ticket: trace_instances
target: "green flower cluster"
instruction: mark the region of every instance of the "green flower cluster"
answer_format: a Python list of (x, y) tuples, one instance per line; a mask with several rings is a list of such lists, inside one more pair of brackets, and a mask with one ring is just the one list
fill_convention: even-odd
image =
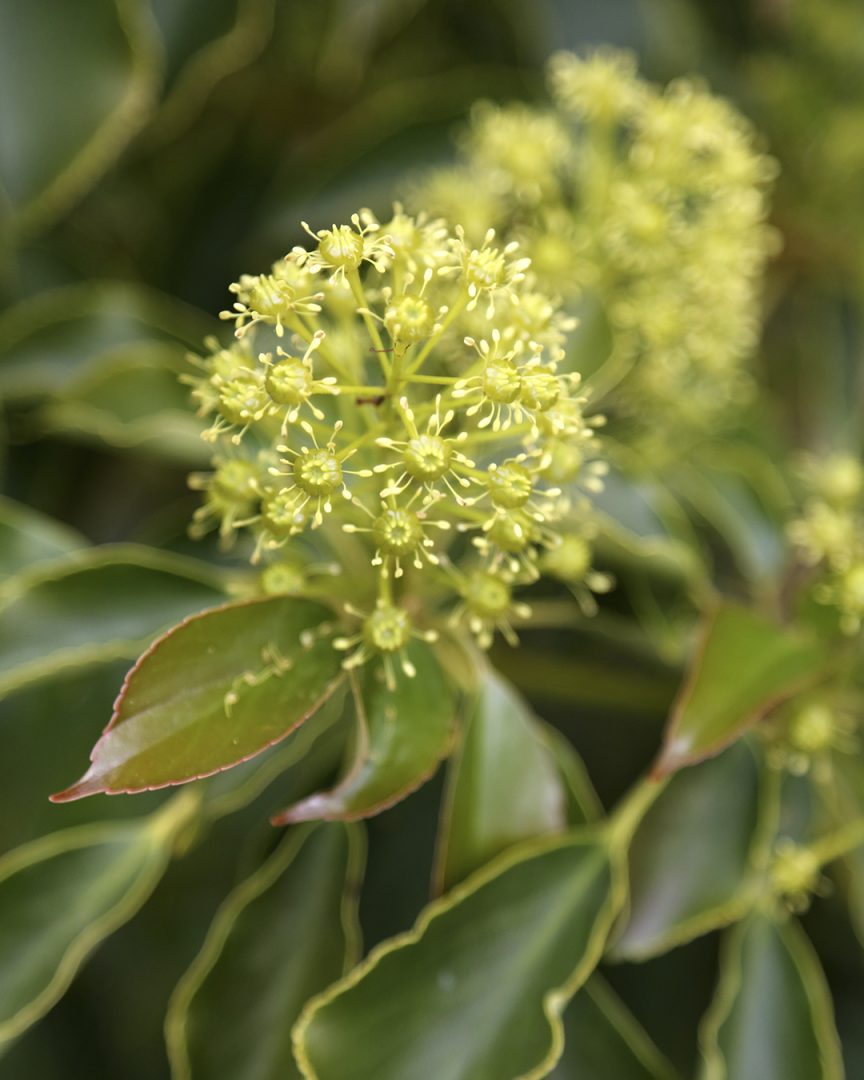
[(235, 344), (194, 359), (200, 372), (188, 379), (216, 453), (213, 472), (192, 475), (191, 485), (205, 494), (192, 526), (197, 535), (217, 526), (225, 543), (248, 533), (253, 563), (266, 563), (261, 580), (265, 592), (309, 592), (311, 578), (343, 600), (351, 631), (335, 640), (351, 668), (380, 653), (392, 679), (394, 656), (411, 673), (406, 647), (413, 635), (434, 640), (443, 621), (463, 621), (484, 647), (498, 628), (512, 640), (512, 618), (531, 614), (512, 593), (547, 572), (567, 582), (584, 599), (609, 585), (591, 566), (589, 508), (585, 493), (600, 488), (605, 465), (596, 459), (596, 417), (586, 418), (577, 374), (560, 370), (565, 334), (574, 324), (539, 288), (516, 241), (499, 246), (491, 229), (476, 244), (438, 220), (407, 216), (398, 206), (391, 220), (380, 224), (368, 210), (354, 215), (350, 224), (312, 232), (309, 248), (297, 247), (268, 274), (244, 276), (230, 288), (235, 304), (222, 317), (235, 323)]
[(760, 284), (765, 262), (776, 247), (775, 234), (765, 221), (775, 162), (758, 150), (753, 129), (730, 105), (693, 80), (677, 80), (662, 91), (639, 78), (630, 54), (602, 51), (586, 59), (560, 53), (549, 65), (552, 107), (477, 105), (461, 144), (462, 163), (429, 175), (416, 192), (417, 204), (464, 223), (469, 236), (479, 236), (491, 225), (529, 254), (540, 286), (565, 297), (569, 308), (600, 306), (610, 329), (611, 350), (601, 369), (590, 374), (598, 393), (615, 392), (604, 407), (625, 421), (635, 440), (650, 443), (646, 457), (659, 460), (687, 434), (701, 436), (746, 399), (750, 389), (745, 363), (759, 340)]
[(801, 473), (806, 495), (800, 517), (790, 523), (788, 533), (804, 564), (818, 569), (818, 576), (812, 593), (818, 602), (838, 608), (842, 630), (849, 635), (859, 633), (864, 615), (864, 468), (858, 458), (839, 454), (822, 459), (804, 458)]

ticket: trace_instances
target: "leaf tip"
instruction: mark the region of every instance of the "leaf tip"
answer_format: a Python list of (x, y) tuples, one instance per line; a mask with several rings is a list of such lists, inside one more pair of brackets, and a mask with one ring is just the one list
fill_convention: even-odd
[(651, 768), (649, 776), (652, 781), (661, 781), (684, 766), (692, 762), (690, 741), (677, 737), (671, 737), (665, 741)]
[(49, 796), (49, 801), (56, 804), (74, 801), (92, 795), (104, 792), (105, 788), (100, 780), (88, 773), (78, 781), (66, 789)]
[(291, 805), (271, 816), (270, 821), (271, 825), (279, 827), (319, 820), (327, 818), (332, 809), (330, 802), (325, 795), (314, 795)]

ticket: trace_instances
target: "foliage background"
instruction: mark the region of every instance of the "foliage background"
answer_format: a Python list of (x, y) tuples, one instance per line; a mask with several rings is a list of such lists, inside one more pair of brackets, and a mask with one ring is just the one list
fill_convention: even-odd
[[(853, 450), (860, 415), (861, 153), (835, 120), (863, 88), (820, 66), (818, 51), (785, 32), (783, 3), (706, 0), (562, 0), (457, 2), (453, 0), (214, 0), (205, 7), (187, 0), (42, 0), (36, 5), (0, 0), (0, 296), (0, 392), (4, 399), (3, 492), (60, 521), (93, 544), (131, 540), (187, 553), (185, 527), (196, 501), (184, 479), (204, 454), (174, 376), (185, 351), (218, 326), (211, 315), (225, 306), (225, 284), (249, 268), (264, 267), (298, 240), (297, 220), (327, 225), (361, 204), (382, 212), (413, 171), (452, 157), (452, 132), (476, 98), (532, 100), (542, 95), (542, 66), (553, 50), (606, 43), (637, 49), (643, 74), (658, 81), (700, 71), (758, 122), (783, 166), (776, 213), (787, 241), (767, 291), (769, 322), (760, 362), (769, 390), (760, 414), (767, 444), (817, 445), (827, 432), (842, 433)], [(167, 1074), (161, 1028), (167, 997), (196, 952), (218, 902), (275, 841), (260, 802), (221, 823), (206, 845), (172, 866), (149, 905), (93, 956), (61, 1004), (0, 1062), (0, 1077), (153, 1077)], [(624, 651), (597, 634), (571, 631), (528, 635), (524, 651), (506, 658), (507, 671), (543, 715), (566, 731), (581, 752), (604, 804), (612, 805), (652, 757), (679, 676), (674, 664)], [(160, 795), (51, 808), (45, 796), (73, 776), (107, 717), (126, 664), (41, 681), (0, 705), (0, 844), (3, 848), (95, 816), (137, 814)], [(425, 901), (441, 778), (370, 824), (370, 863), (361, 911), (367, 946), (408, 926)], [(696, 1056), (695, 1032), (716, 978), (717, 936), (711, 934), (648, 964), (609, 966), (608, 978), (671, 1059), (688, 1073)], [(828, 972), (851, 1076), (864, 1074), (864, 1038), (856, 1021), (864, 1002), (860, 953), (831, 896), (816, 904), (805, 920)], [(758, 519), (742, 541), (758, 565), (766, 541)], [(714, 553), (720, 575), (734, 581), (734, 553), (721, 544)], [(797, 99), (777, 91), (797, 73), (807, 75)], [(87, 600), (96, 619), (118, 601), (110, 595)]]

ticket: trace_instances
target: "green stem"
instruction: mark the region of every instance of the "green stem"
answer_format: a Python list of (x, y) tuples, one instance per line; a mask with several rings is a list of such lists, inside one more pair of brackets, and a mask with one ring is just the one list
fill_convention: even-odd
[(438, 329), (427, 341), (425, 345), (407, 371), (406, 375), (412, 375), (421, 368), (428, 356), (438, 343), (455, 318), (459, 315), (466, 305), (468, 298), (467, 293), (462, 293), (451, 307)]
[(451, 386), (459, 381), (456, 377), (448, 376), (412, 375), (406, 375), (404, 381), (411, 383), (417, 383), (438, 384)]
[(658, 779), (648, 776), (636, 784), (617, 807), (607, 822), (610, 844), (620, 849), (626, 849), (646, 813), (668, 784), (668, 776)]
[[(318, 354), (340, 378), (345, 379), (350, 377), (335, 357), (325, 337), (317, 349)], [(307, 345), (312, 341), (314, 334), (313, 330), (308, 327), (301, 315), (296, 315), (288, 325)]]
[(388, 392), (388, 388), (384, 386), (358, 385), (340, 385), (338, 387), (340, 394), (358, 394), (374, 396), (385, 396)]
[(375, 321), (369, 312), (369, 307), (358, 272), (355, 268), (347, 275), (347, 279), (360, 313), (373, 344), (385, 377), (389, 380), (391, 369), (388, 354), (389, 350), (385, 349), (382, 339)]
[(852, 851), (864, 842), (864, 819), (859, 819), (834, 833), (827, 836), (810, 846), (810, 851), (817, 859), (821, 867)]

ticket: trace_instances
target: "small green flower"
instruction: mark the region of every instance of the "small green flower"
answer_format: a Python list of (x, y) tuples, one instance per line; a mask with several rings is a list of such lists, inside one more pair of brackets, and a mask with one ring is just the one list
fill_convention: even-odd
[(382, 655), (386, 683), (391, 690), (395, 687), (396, 681), (393, 659), (397, 659), (404, 674), (411, 679), (416, 673), (414, 666), (407, 654), (406, 649), (413, 637), (431, 644), (439, 638), (436, 630), (418, 630), (406, 611), (383, 598), (379, 598), (373, 611), (367, 614), (346, 604), (346, 613), (362, 621), (359, 631), (352, 635), (336, 638), (333, 643), (338, 651), (351, 651), (342, 664), (347, 671), (364, 665), (373, 655)]
[[(337, 638), (349, 669), (378, 655), (393, 680), (395, 659), (405, 675), (413, 670), (405, 649), (411, 636), (429, 640), (452, 613), (486, 647), (497, 629), (513, 641), (512, 618), (526, 618), (530, 609), (512, 594), (539, 578), (543, 552), (553, 552), (570, 529), (571, 501), (550, 481), (549, 472), (568, 447), (580, 457), (578, 482), (585, 490), (601, 481), (595, 426), (576, 374), (561, 373), (564, 334), (575, 322), (528, 277), (529, 264), (514, 240), (497, 247), (489, 230), (477, 246), (439, 219), (409, 216), (398, 206), (389, 222), (380, 223), (366, 210), (352, 216), (351, 224), (308, 232), (315, 242), (308, 251), (297, 247), (272, 275), (242, 278), (231, 291), (238, 297), (232, 317), (239, 337), (229, 350), (210, 342), (210, 354), (195, 361), (199, 372), (189, 378), (201, 414), (214, 418), (204, 437), (235, 448), (232, 458), (218, 457), (216, 472), (191, 479), (206, 497), (192, 524), (196, 534), (217, 525), (225, 542), (247, 529), (253, 542), (251, 560), (263, 564), (259, 587), (266, 592), (300, 593), (315, 566), (337, 567), (337, 575), (319, 574), (315, 594), (338, 593), (349, 619), (359, 620), (357, 631)], [(430, 629), (421, 631), (413, 625), (419, 610)]]
[(819, 859), (813, 851), (788, 839), (782, 839), (776, 844), (773, 860), (770, 866), (770, 881), (773, 892), (791, 910), (798, 913), (806, 911), (814, 894), (825, 895), (829, 887), (828, 881), (822, 876)]
[[(777, 236), (767, 224), (769, 189), (777, 170), (773, 161), (760, 152), (754, 131), (741, 115), (695, 80), (677, 80), (663, 90), (638, 78), (634, 56), (606, 49), (584, 58), (561, 52), (548, 65), (553, 108), (477, 106), (460, 144), (462, 164), (432, 174), (415, 195), (420, 204), (469, 223), (472, 237), (493, 233), (500, 248), (491, 249), (491, 234), (465, 265), (479, 290), (502, 282), (502, 254), (517, 241), (520, 257), (531, 259), (524, 286), (494, 295), (495, 311), (514, 306), (507, 328), (499, 327), (506, 348), (533, 342), (551, 350), (562, 346), (560, 315), (549, 321), (534, 294), (563, 293), (565, 304), (593, 311), (611, 339), (607, 360), (592, 376), (609, 396), (614, 412), (647, 465), (657, 467), (679, 453), (683, 439), (700, 440), (732, 419), (753, 389), (746, 365), (757, 344), (761, 321), (759, 289), (765, 262), (777, 248)], [(517, 397), (500, 405), (535, 413), (553, 407), (557, 372), (539, 358), (534, 373), (519, 372), (524, 384)], [(490, 337), (472, 325), (468, 334), (479, 341)]]
[(799, 472), (805, 491), (801, 515), (788, 524), (787, 533), (802, 563), (817, 568), (818, 576), (813, 586), (813, 596), (818, 602), (838, 609), (842, 631), (850, 636), (858, 633), (864, 620), (864, 472), (858, 460), (845, 455), (835, 455), (822, 459), (806, 457)]

